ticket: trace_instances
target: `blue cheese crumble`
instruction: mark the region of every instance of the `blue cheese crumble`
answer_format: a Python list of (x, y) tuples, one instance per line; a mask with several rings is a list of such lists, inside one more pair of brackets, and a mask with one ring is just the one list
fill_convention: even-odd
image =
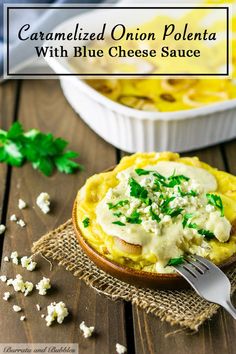
[(50, 279), (45, 277), (43, 277), (36, 286), (36, 288), (39, 292), (40, 293), (38, 294), (43, 296), (47, 294), (47, 290), (51, 288)]
[(67, 317), (69, 313), (67, 308), (64, 302), (63, 303), (62, 301), (57, 303), (55, 302), (51, 303), (48, 307), (47, 305), (47, 316), (45, 317), (46, 323), (47, 326), (51, 326), (51, 324), (55, 321), (57, 321), (57, 323), (62, 324), (62, 321), (63, 323), (65, 317)]

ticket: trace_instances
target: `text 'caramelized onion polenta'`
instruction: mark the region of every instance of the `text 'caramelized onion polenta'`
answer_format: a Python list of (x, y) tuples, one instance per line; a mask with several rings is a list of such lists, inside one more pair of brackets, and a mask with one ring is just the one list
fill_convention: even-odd
[(92, 176), (78, 193), (76, 210), (78, 226), (83, 236), (90, 246), (105, 257), (118, 263), (132, 268), (152, 272), (164, 273), (173, 272), (171, 265), (181, 263), (185, 254), (196, 254), (207, 258), (217, 264), (226, 260), (236, 252), (236, 177), (212, 167), (202, 162), (197, 158), (180, 158), (178, 154), (167, 152), (162, 153), (138, 153), (128, 157), (124, 157), (114, 170)]

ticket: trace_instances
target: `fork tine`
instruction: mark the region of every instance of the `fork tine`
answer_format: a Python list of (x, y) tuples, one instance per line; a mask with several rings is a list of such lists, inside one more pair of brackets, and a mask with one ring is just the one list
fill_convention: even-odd
[(189, 265), (186, 261), (183, 265), (183, 268), (187, 270), (188, 272), (192, 274), (194, 278), (196, 278), (200, 275), (198, 271), (190, 264)]
[[(225, 308), (226, 311), (231, 314), (234, 319), (236, 319), (236, 309), (233, 305), (231, 301), (230, 296), (231, 285), (229, 280), (227, 276), (217, 266), (206, 259), (199, 256), (186, 256), (184, 259), (184, 263), (177, 265), (173, 266), (178, 273), (181, 274), (199, 295), (208, 301), (218, 304)], [(200, 270), (204, 272), (200, 273)]]
[(216, 266), (205, 258), (202, 257), (197, 255), (191, 255), (190, 257), (194, 259), (208, 270), (209, 270), (214, 267), (216, 267)]
[(192, 267), (193, 267), (201, 274), (203, 274), (209, 269), (207, 268), (201, 263), (197, 260), (193, 259), (195, 258), (188, 257), (190, 258), (185, 258), (185, 260), (187, 263), (192, 265)]
[(197, 277), (192, 270), (190, 270), (184, 265), (186, 264), (180, 264), (182, 265), (178, 265), (174, 267), (177, 272), (179, 273), (186, 279), (192, 283), (196, 281)]

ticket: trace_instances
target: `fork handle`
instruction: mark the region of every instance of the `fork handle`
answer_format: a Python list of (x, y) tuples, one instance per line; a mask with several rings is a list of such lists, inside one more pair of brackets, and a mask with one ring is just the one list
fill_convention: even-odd
[(233, 305), (230, 299), (225, 302), (220, 305), (223, 306), (226, 311), (235, 319), (236, 319), (236, 309)]

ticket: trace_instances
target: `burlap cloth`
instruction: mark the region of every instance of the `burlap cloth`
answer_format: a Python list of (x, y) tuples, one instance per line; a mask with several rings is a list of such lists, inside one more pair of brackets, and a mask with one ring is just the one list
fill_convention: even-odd
[[(67, 222), (56, 229), (42, 237), (33, 245), (32, 250), (34, 254), (41, 254), (46, 257), (56, 261), (65, 268), (98, 292), (107, 296), (113, 300), (124, 300), (129, 301), (143, 309), (148, 313), (152, 313), (161, 319), (167, 321), (173, 325), (177, 324), (185, 328), (197, 331), (200, 325), (206, 320), (212, 317), (219, 307), (218, 305), (210, 303), (202, 299), (192, 290), (173, 291), (155, 290), (135, 287), (118, 280), (107, 274), (101, 270), (89, 260), (82, 250), (77, 241), (76, 235), (73, 228), (72, 220), (68, 220)], [(232, 269), (227, 273), (232, 285), (232, 291), (236, 290), (236, 270)]]

